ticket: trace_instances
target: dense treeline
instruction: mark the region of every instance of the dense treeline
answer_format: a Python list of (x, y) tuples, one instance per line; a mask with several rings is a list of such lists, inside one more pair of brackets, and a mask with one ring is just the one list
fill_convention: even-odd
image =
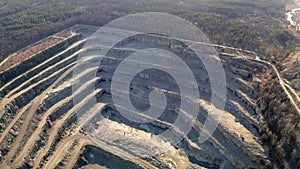
[(280, 0), (256, 0), (252, 1), (240, 0), (219, 0), (215, 1), (193, 0), (184, 0), (180, 1), (164, 0), (166, 1), (154, 0), (150, 1), (146, 0), (137, 1), (133, 0), (87, 0), (83, 1), (79, 0), (2, 0), (0, 4), (0, 61), (12, 53), (34, 42), (72, 25), (77, 24), (87, 24), (100, 26), (116, 18), (132, 13), (147, 11), (165, 12), (177, 15), (186, 19), (194, 23), (202, 29), (206, 33), (213, 43), (223, 44), (245, 49), (253, 50), (267, 57), (281, 55), (287, 47), (293, 43), (293, 38), (282, 31), (284, 30), (282, 22), (285, 22), (285, 4)]
[(299, 126), (300, 116), (295, 110), (289, 99), (279, 84), (278, 80), (274, 77), (266, 83), (262, 91), (261, 98), (259, 102), (260, 109), (263, 119), (261, 122), (261, 138), (264, 144), (264, 145), (268, 146), (269, 151), (269, 155), (274, 165), (275, 165), (279, 168), (289, 168), (285, 166), (289, 166), (291, 168), (300, 168), (300, 124)]

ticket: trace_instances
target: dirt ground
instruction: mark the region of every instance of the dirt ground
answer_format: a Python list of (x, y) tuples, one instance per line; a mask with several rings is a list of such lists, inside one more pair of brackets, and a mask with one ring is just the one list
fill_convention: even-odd
[(0, 72), (7, 70), (32, 57), (37, 54), (62, 41), (73, 36), (73, 33), (71, 32), (63, 32), (61, 33), (53, 36), (43, 40), (39, 42), (38, 43), (28, 47), (10, 56), (5, 60), (1, 63), (0, 68)]

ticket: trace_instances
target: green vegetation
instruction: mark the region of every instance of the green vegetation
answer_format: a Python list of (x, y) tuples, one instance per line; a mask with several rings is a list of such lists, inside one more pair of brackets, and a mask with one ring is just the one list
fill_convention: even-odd
[(285, 21), (285, 2), (278, 0), (256, 0), (252, 1), (240, 0), (224, 0), (220, 1), (198, 0), (183, 1), (184, 4), (170, 0), (151, 0), (153, 1), (143, 0), (138, 1), (132, 0), (88, 0), (84, 1), (76, 0), (2, 0), (0, 4), (0, 61), (17, 50), (52, 34), (75, 24), (87, 24), (101, 26), (113, 19), (132, 13), (147, 11), (165, 12), (177, 15), (186, 19), (194, 23), (198, 26), (206, 33), (213, 43), (222, 44), (255, 51), (270, 59), (270, 56), (279, 56), (283, 54), (287, 48), (292, 45), (295, 40), (288, 32), (284, 31)]
[(290, 100), (284, 92), (282, 88), (278, 84), (278, 80), (275, 78), (266, 83), (262, 91), (260, 102), (260, 109), (264, 119), (261, 123), (261, 138), (264, 144), (269, 147), (269, 155), (274, 163), (280, 168), (284, 168), (284, 160), (291, 166), (300, 166), (300, 161), (298, 160), (300, 156), (299, 149), (300, 151), (300, 128), (299, 123), (300, 117), (293, 107), (293, 106), (290, 102)]

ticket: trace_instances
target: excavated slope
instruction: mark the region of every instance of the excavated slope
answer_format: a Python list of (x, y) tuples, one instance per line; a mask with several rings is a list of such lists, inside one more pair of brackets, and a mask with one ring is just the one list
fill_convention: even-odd
[[(78, 25), (64, 31), (76, 33), (75, 37), (64, 37), (63, 45), (58, 44), (49, 51), (44, 51), (44, 57), (34, 56), (14, 67), (5, 71), (0, 74), (3, 84), (0, 88), (0, 168), (227, 168), (266, 168), (269, 163), (267, 153), (259, 139), (259, 115), (256, 111), (256, 102), (259, 97), (260, 85), (268, 70), (267, 66), (256, 61), (244, 59), (245, 53), (239, 51), (235, 53), (225, 54), (229, 50), (219, 46), (220, 55), (226, 75), (227, 89), (226, 104), (223, 116), (214, 134), (205, 143), (199, 143), (198, 139), (208, 113), (211, 98), (210, 81), (204, 66), (192, 53), (176, 40), (158, 35), (139, 35), (129, 38), (113, 47), (102, 60), (100, 66), (82, 70), (78, 76), (72, 76), (75, 68), (77, 56), (90, 49), (82, 49), (88, 38), (96, 31), (97, 27)], [(200, 108), (196, 121), (188, 135), (182, 135), (181, 128), (173, 124), (178, 114), (177, 108), (180, 103), (180, 92), (175, 80), (164, 72), (150, 69), (139, 73), (134, 79), (130, 89), (132, 104), (141, 109), (149, 107), (148, 95), (151, 90), (165, 93), (168, 99), (168, 105), (163, 114), (157, 119), (135, 112), (126, 112), (133, 117), (151, 119), (149, 123), (141, 124), (128, 120), (120, 114), (113, 103), (110, 88), (111, 78), (116, 68), (125, 57), (132, 53), (147, 46), (157, 47), (171, 51), (186, 58), (186, 62), (193, 72), (198, 83), (200, 97), (198, 101)], [(166, 138), (160, 137), (160, 133), (172, 127), (172, 134), (183, 138), (178, 145)], [(96, 76), (91, 78), (92, 80), (82, 83), (81, 78), (92, 76), (96, 70)], [(89, 103), (92, 98), (97, 98), (97, 104), (90, 107)], [(95, 85), (95, 90), (90, 93), (85, 92), (91, 85)], [(86, 114), (80, 115), (75, 112), (79, 109), (85, 110)], [(92, 56), (86, 62), (97, 61), (98, 57)], [(79, 97), (79, 103), (75, 105), (72, 100)], [(73, 91), (72, 85), (80, 85), (77, 90)], [(182, 114), (186, 119), (190, 119), (189, 114)], [(118, 108), (128, 111), (123, 106)], [(146, 65), (150, 63), (139, 63)], [(161, 59), (171, 59), (166, 57)]]

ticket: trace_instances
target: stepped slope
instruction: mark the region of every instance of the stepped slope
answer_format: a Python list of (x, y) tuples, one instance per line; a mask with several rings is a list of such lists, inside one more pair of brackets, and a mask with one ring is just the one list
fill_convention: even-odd
[[(210, 89), (211, 83), (203, 63), (197, 60), (194, 54), (175, 39), (157, 35), (139, 35), (131, 37), (113, 47), (106, 56), (102, 57), (100, 66), (82, 70), (77, 76), (73, 76), (73, 72), (76, 67), (76, 60), (79, 55), (94, 50), (82, 48), (90, 36), (96, 31), (97, 27), (78, 25), (66, 30), (66, 34), (72, 34), (53, 46), (27, 58), (17, 65), (0, 73), (1, 82), (0, 95), (0, 168), (227, 168), (267, 168), (269, 162), (266, 151), (259, 138), (259, 116), (256, 109), (256, 103), (259, 98), (260, 85), (267, 76), (269, 70), (268, 66), (261, 62), (244, 57), (255, 57), (247, 51), (239, 51), (221, 46), (215, 46), (220, 54), (227, 80), (226, 88), (227, 92), (225, 109), (221, 120), (212, 136), (204, 143), (198, 143), (199, 134), (204, 125), (210, 106), (210, 100), (212, 93)], [(158, 47), (177, 54), (185, 58), (185, 62), (192, 70), (198, 83), (196, 88), (200, 95), (197, 101), (200, 107), (197, 118), (190, 132), (186, 135), (182, 134), (182, 128), (173, 124), (179, 113), (187, 120), (192, 120), (188, 113), (177, 111), (180, 104), (180, 92), (175, 80), (171, 76), (164, 72), (151, 69), (141, 72), (135, 77), (130, 87), (131, 93), (130, 97), (133, 105), (142, 110), (151, 106), (148, 100), (148, 96), (151, 91), (165, 93), (168, 100), (168, 104), (162, 115), (156, 119), (141, 113), (128, 111), (126, 107), (113, 104), (111, 92), (111, 82), (114, 71), (123, 59), (132, 53), (144, 48), (146, 46)], [(171, 128), (174, 136), (183, 137), (179, 144), (175, 144), (167, 138), (159, 136), (161, 132)], [(130, 116), (140, 119), (148, 119), (148, 123), (142, 124), (128, 120), (117, 110), (121, 109)], [(99, 61), (99, 57), (92, 55), (83, 62), (90, 63)], [(117, 33), (113, 35), (103, 31), (103, 36), (119, 36)], [(90, 106), (90, 102), (93, 98), (97, 99), (97, 104)], [(95, 91), (87, 92), (90, 87), (95, 85)], [(73, 98), (79, 99), (78, 104), (74, 104)], [(78, 110), (84, 110), (85, 114), (78, 114)], [(154, 109), (160, 110), (165, 108), (158, 106)], [(162, 55), (162, 59), (173, 59)], [(138, 63), (147, 66), (151, 63)], [(179, 76), (184, 76), (177, 72), (173, 72)], [(191, 92), (196, 89), (190, 86)], [(74, 85), (78, 86), (74, 92)], [(125, 71), (122, 76), (127, 76)], [(120, 99), (124, 99), (120, 93)], [(97, 72), (95, 77), (93, 72)], [(91, 79), (86, 81), (81, 79)], [(115, 92), (125, 92), (121, 90)]]

